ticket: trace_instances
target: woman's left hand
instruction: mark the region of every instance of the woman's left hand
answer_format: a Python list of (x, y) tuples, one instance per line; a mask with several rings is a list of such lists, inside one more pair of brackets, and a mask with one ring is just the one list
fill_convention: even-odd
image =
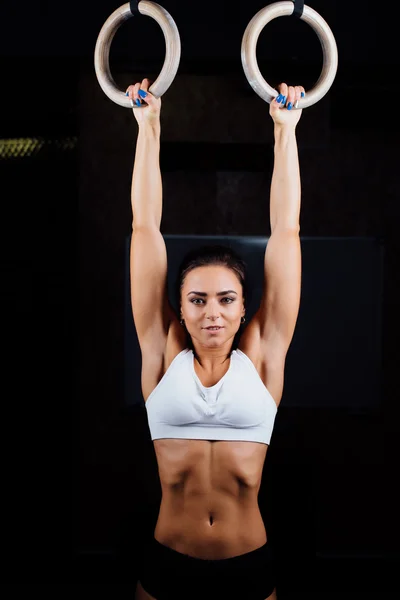
[(285, 83), (281, 83), (278, 87), (279, 95), (270, 102), (270, 114), (273, 119), (275, 124), (284, 125), (296, 127), (303, 110), (294, 108), (297, 101), (299, 101), (305, 94), (305, 89), (301, 86), (289, 86)]

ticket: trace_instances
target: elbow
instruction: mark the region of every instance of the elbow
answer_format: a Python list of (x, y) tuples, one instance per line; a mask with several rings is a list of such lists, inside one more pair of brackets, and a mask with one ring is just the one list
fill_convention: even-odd
[(272, 225), (271, 226), (271, 234), (274, 232), (286, 233), (287, 234), (300, 235), (300, 223), (298, 222), (279, 221)]

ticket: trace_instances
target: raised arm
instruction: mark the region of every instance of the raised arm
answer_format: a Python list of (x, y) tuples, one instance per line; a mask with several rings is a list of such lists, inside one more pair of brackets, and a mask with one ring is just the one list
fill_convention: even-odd
[(293, 336), (298, 315), (300, 302), (301, 278), (300, 213), (301, 194), (299, 165), (296, 136), (296, 126), (303, 111), (292, 108), (304, 90), (302, 87), (289, 87), (285, 84), (280, 84), (280, 97), (271, 102), (270, 113), (274, 121), (274, 166), (271, 184), (270, 203), (270, 216), (271, 234), (266, 248), (264, 264), (264, 281), (262, 298), (260, 306), (251, 324), (253, 339), (259, 338), (263, 354), (270, 366), (275, 364), (278, 370), (282, 368)]
[[(161, 99), (154, 98), (148, 91), (149, 81), (145, 78), (142, 83), (129, 87), (128, 92), (135, 105), (133, 112), (138, 124), (138, 133), (132, 180), (131, 195), (133, 217), (130, 256), (131, 300), (134, 322), (141, 350), (156, 355), (164, 351), (171, 315), (167, 292), (167, 256), (165, 244), (160, 228), (162, 213), (162, 182), (159, 163), (161, 125), (160, 121)], [(142, 103), (142, 108), (136, 107), (138, 101)]]

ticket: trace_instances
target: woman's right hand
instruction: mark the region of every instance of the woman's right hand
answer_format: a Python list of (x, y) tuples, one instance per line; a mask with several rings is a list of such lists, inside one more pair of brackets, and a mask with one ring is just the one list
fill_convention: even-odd
[(141, 83), (137, 83), (129, 86), (126, 91), (126, 95), (133, 101), (133, 113), (139, 125), (146, 124), (154, 124), (159, 123), (161, 106), (161, 98), (154, 97), (148, 90), (148, 87), (152, 84), (146, 77)]

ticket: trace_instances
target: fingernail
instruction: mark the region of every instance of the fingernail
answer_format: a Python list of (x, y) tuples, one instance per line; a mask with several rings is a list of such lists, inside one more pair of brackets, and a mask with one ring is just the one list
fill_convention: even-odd
[(289, 102), (287, 108), (289, 110), (293, 109), (292, 108), (292, 104), (293, 103)]
[(127, 93), (124, 95), (129, 96), (129, 92), (125, 92)]
[(305, 95), (305, 93), (303, 92), (301, 92), (301, 97), (304, 97)]
[(279, 102), (277, 103), (281, 102), (282, 98), (282, 96), (280, 93), (276, 98), (276, 102)]
[(140, 107), (141, 105), (141, 103), (139, 99), (136, 100), (136, 105)]
[(286, 96), (282, 96), (282, 102), (281, 100), (282, 104), (284, 104), (286, 103)]
[(139, 89), (138, 93), (141, 97), (145, 98), (147, 95), (148, 94), (144, 91), (140, 89)]

